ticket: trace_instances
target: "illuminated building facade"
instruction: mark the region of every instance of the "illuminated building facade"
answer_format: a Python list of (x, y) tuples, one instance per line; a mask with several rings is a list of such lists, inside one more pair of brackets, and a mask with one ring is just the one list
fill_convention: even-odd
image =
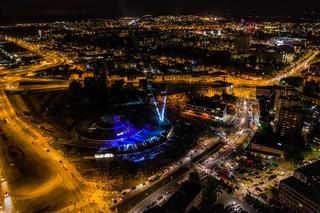
[(291, 212), (304, 213), (309, 213), (320, 212), (320, 161), (316, 161), (316, 162), (300, 168), (294, 171), (294, 175), (281, 181), (279, 188), (278, 199), (281, 204)]
[(148, 159), (154, 159), (159, 152), (159, 146), (166, 141), (168, 135), (172, 127), (165, 121), (160, 125), (159, 123), (146, 119), (137, 118), (136, 116), (130, 116), (130, 120), (123, 116), (115, 115), (104, 115), (102, 116), (95, 116), (85, 120), (79, 124), (74, 133), (74, 140), (82, 146), (97, 150), (96, 158), (105, 158), (118, 157), (127, 159), (132, 161), (139, 162)]
[(191, 102), (186, 105), (186, 110), (191, 110), (196, 113), (203, 114), (203, 113), (209, 115), (209, 117), (213, 119), (221, 122), (225, 121), (225, 117), (227, 114), (227, 105), (222, 103), (216, 102), (198, 101), (194, 101), (196, 102)]
[(285, 136), (290, 130), (295, 129), (301, 132), (301, 130), (303, 126), (303, 112), (301, 108), (299, 107), (294, 107), (288, 108), (284, 107), (280, 109), (280, 114), (278, 122), (277, 131), (280, 136)]
[(281, 108), (286, 107), (298, 106), (299, 104), (299, 98), (297, 97), (297, 93), (294, 88), (290, 87), (283, 88), (281, 87), (275, 89), (275, 99), (274, 103), (275, 117), (274, 119), (275, 123), (279, 120), (280, 112)]
[(251, 37), (252, 36), (245, 34), (247, 35), (240, 35), (236, 36), (234, 43), (234, 51), (237, 53), (248, 53), (250, 51)]

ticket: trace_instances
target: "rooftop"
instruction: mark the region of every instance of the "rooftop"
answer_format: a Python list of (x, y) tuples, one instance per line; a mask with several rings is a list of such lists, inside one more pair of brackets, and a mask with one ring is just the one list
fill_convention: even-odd
[(219, 71), (212, 73), (211, 76), (218, 76), (216, 77), (223, 76), (228, 76), (228, 74), (224, 72), (220, 71)]
[(188, 181), (184, 183), (176, 193), (164, 204), (163, 208), (169, 212), (184, 212), (185, 210), (193, 200), (200, 191), (201, 190), (201, 186), (198, 184), (193, 183), (189, 181)]
[(320, 61), (316, 62), (311, 64), (311, 65), (316, 66), (320, 66)]
[(165, 210), (165, 209), (158, 205), (157, 205), (143, 212), (146, 213), (169, 213), (169, 212)]
[(210, 108), (214, 109), (218, 109), (218, 108), (222, 110), (226, 108), (225, 107), (228, 105), (218, 102), (203, 100), (193, 100), (195, 101), (191, 101), (188, 103), (192, 105), (196, 105), (198, 106)]
[(297, 179), (293, 177), (289, 177), (281, 181), (281, 185), (283, 183), (285, 184), (295, 191), (312, 201), (318, 204), (320, 203), (320, 191), (318, 187), (311, 187), (305, 184)]
[(282, 150), (282, 146), (276, 142), (276, 136), (273, 132), (269, 131), (262, 133), (261, 132), (257, 132), (252, 138), (250, 143), (252, 143), (256, 144), (273, 148), (277, 149)]
[[(315, 162), (305, 166), (301, 167), (297, 169), (296, 170), (296, 171), (301, 173), (308, 177), (319, 175), (318, 176), (320, 175), (320, 160), (319, 160)], [(320, 200), (320, 195), (319, 198)]]

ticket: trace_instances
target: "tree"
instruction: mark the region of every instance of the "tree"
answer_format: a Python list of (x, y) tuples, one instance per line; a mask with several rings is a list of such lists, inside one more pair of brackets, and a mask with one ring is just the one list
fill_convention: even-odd
[(225, 212), (224, 209), (224, 205), (220, 203), (219, 203), (214, 206), (214, 210), (213, 211), (217, 213), (221, 213)]
[(212, 211), (214, 208), (214, 203), (216, 202), (217, 198), (216, 194), (216, 190), (219, 185), (219, 181), (214, 178), (208, 178), (202, 192), (202, 198), (200, 206), (203, 213), (204, 212), (212, 212)]
[(112, 87), (112, 91), (117, 92), (121, 92), (123, 90), (124, 86), (124, 80), (120, 79), (122, 80), (117, 80), (113, 83)]
[(303, 154), (306, 148), (304, 140), (298, 130), (294, 129), (293, 129), (290, 131), (284, 136), (283, 141), (286, 157), (287, 158), (294, 161), (296, 163), (297, 163), (303, 160)]
[(228, 102), (232, 104), (235, 104), (237, 99), (236, 98), (235, 96), (227, 94), (228, 93), (223, 93), (222, 95), (222, 99), (226, 102)]
[(77, 93), (82, 89), (82, 87), (80, 83), (76, 81), (72, 81), (69, 85), (69, 89), (72, 94)]
[(69, 85), (69, 90), (71, 95), (71, 99), (74, 100), (78, 100), (82, 93), (82, 86), (79, 82), (75, 81), (72, 81)]
[(195, 172), (191, 172), (189, 175), (189, 181), (193, 183), (199, 184), (200, 182), (200, 177), (198, 173), (194, 171)]

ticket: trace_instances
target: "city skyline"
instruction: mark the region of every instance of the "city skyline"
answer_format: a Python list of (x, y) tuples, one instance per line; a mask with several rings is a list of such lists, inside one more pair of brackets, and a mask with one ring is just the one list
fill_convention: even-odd
[(0, 11), (0, 17), (39, 17), (43, 18), (46, 16), (65, 16), (70, 17), (79, 15), (88, 16), (113, 17), (128, 16), (139, 16), (147, 14), (156, 15), (180, 15), (185, 14), (192, 15), (202, 14), (223, 16), (229, 14), (236, 16), (244, 16), (253, 15), (266, 17), (275, 15), (290, 16), (307, 16), (314, 15), (320, 11), (320, 5), (319, 1), (313, 0), (303, 1), (305, 2), (284, 0), (278, 1), (272, 0), (265, 3), (260, 1), (247, 0), (233, 1), (235, 0), (219, 1), (215, 1), (203, 0), (195, 2), (178, 0), (174, 1), (164, 0), (166, 1), (157, 1), (137, 0), (133, 1), (123, 0), (110, 1), (94, 0), (93, 1), (81, 0), (75, 2), (71, 0), (56, 0), (44, 1), (38, 0), (20, 1), (14, 0), (3, 2)]
[(0, 213), (31, 212), (66, 213), (245, 213), (269, 212), (290, 213), (320, 212), (320, 18), (313, 9), (318, 9), (316, 2), (280, 1), (256, 2), (250, 1), (169, 1), (85, 1), (57, 0), (20, 2), (13, 0), (3, 4), (0, 10), (0, 112)]

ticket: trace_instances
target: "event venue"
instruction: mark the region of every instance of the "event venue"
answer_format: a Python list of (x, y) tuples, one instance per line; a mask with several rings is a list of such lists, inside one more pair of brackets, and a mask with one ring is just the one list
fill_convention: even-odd
[(172, 128), (168, 120), (157, 120), (154, 116), (142, 115), (143, 112), (135, 111), (119, 114), (109, 113), (102, 115), (96, 115), (84, 120), (76, 127), (74, 136), (77, 142), (83, 146), (89, 148), (96, 150), (95, 158), (99, 159), (102, 158), (109, 158), (118, 157), (132, 161), (138, 162), (147, 159), (154, 159), (161, 151), (161, 146), (166, 142)]

